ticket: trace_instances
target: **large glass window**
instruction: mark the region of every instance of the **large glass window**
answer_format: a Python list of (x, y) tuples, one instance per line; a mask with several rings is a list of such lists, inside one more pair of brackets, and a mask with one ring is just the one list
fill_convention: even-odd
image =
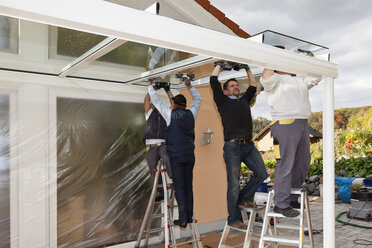
[(9, 131), (9, 96), (7, 95), (0, 94), (0, 248), (10, 248), (10, 174), (9, 170), (10, 166), (10, 154)]
[(19, 33), (19, 20), (14, 18), (9, 17), (0, 15), (0, 52), (14, 53), (18, 53), (18, 49), (19, 39), (18, 41)]
[(152, 183), (145, 160), (145, 149), (142, 141), (145, 122), (143, 108), (143, 104), (66, 98), (57, 98), (57, 141), (58, 147), (57, 155), (58, 189), (57, 194), (58, 228), (58, 247), (100, 247), (104, 245), (126, 242), (135, 240), (139, 230), (151, 189)]

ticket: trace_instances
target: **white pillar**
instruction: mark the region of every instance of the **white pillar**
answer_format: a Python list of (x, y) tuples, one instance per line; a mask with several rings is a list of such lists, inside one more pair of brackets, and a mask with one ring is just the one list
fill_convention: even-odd
[(334, 78), (326, 77), (323, 86), (323, 231), (323, 247), (331, 248), (335, 248), (335, 186), (334, 155)]

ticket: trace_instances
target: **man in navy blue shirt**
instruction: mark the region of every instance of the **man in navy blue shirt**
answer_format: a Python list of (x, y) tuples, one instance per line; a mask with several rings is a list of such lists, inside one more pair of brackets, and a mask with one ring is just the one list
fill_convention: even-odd
[(193, 221), (193, 190), (192, 186), (193, 176), (193, 169), (195, 161), (194, 150), (194, 145), (195, 133), (194, 135), (195, 120), (201, 101), (200, 95), (195, 88), (191, 87), (190, 78), (185, 78), (185, 84), (193, 96), (194, 100), (189, 109), (186, 109), (187, 103), (186, 99), (181, 93), (173, 98), (172, 98), (170, 108), (164, 105), (160, 100), (152, 85), (152, 81), (148, 80), (148, 91), (152, 102), (166, 121), (167, 129), (166, 144), (167, 142), (167, 150), (170, 160), (176, 199), (178, 204), (179, 215), (179, 219), (173, 222), (183, 228)]

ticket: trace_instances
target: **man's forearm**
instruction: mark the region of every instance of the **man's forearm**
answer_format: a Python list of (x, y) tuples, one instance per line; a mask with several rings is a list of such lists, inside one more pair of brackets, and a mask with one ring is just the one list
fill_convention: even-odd
[(211, 75), (212, 76), (217, 76), (218, 77), (220, 73), (221, 69), (221, 66), (220, 65), (216, 65)]
[(252, 86), (257, 87), (257, 84), (255, 79), (250, 69), (246, 70), (246, 71), (249, 81), (249, 86)]
[(274, 70), (266, 68), (263, 70), (262, 77), (263, 79), (267, 79), (273, 76), (274, 74)]

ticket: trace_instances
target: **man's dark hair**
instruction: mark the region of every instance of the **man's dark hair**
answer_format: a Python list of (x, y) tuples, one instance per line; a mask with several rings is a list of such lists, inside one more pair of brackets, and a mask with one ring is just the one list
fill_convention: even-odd
[(223, 86), (223, 90), (227, 90), (229, 82), (232, 81), (239, 82), (235, 79), (237, 78), (231, 78), (227, 80)]
[(181, 94), (179, 94), (174, 97), (172, 99), (176, 105), (178, 105), (182, 107), (186, 107), (186, 98)]

